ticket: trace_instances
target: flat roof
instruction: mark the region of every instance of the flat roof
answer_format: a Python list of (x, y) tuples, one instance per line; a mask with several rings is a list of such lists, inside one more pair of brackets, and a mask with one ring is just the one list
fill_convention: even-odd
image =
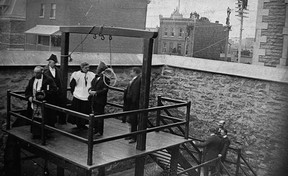
[(24, 33), (29, 34), (45, 35), (49, 35), (47, 36), (54, 35), (59, 35), (61, 34), (60, 30), (60, 26), (48, 25), (36, 25), (36, 26), (24, 32)]

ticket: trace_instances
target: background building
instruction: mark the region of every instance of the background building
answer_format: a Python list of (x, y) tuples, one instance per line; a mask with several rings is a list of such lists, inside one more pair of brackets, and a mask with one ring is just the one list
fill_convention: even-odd
[(25, 27), (25, 0), (0, 0), (0, 50), (6, 49), (11, 50), (19, 49), (22, 50), (24, 49), (25, 37), (23, 31), (24, 33)]
[(226, 36), (223, 25), (218, 23), (211, 23), (208, 18), (202, 17), (200, 18), (196, 12), (190, 14), (190, 18), (183, 18), (183, 15), (180, 13), (177, 7), (168, 19), (160, 15), (160, 23), (158, 41), (158, 54), (166, 54), (187, 56), (218, 60), (220, 57), (220, 53), (225, 51), (224, 50)]
[[(121, 0), (113, 1), (115, 0), (96, 1), (84, 0), (80, 1), (76, 0), (37, 0), (39, 1), (31, 0), (26, 0), (26, 24), (24, 28), (25, 30), (26, 41), (25, 48), (27, 50), (35, 50), (58, 51), (60, 50), (60, 45), (61, 41), (59, 29), (60, 26), (73, 25), (98, 26), (114, 26), (128, 28), (145, 29), (147, 5), (150, 2), (146, 0)], [(119, 37), (114, 37), (109, 45), (108, 39), (102, 41), (99, 36), (95, 41), (92, 35), (87, 36), (85, 35), (71, 35), (70, 39), (76, 42), (70, 43), (70, 51), (78, 47), (75, 51), (78, 52), (109, 52), (111, 43), (112, 52), (139, 53), (142, 53), (142, 47), (143, 43), (142, 39), (134, 39)]]
[(288, 63), (287, 61), (288, 55), (288, 10), (288, 0), (258, 0), (258, 4), (256, 26), (256, 31), (255, 38), (256, 38), (254, 46), (253, 59), (253, 64), (268, 66), (275, 67), (287, 67)]

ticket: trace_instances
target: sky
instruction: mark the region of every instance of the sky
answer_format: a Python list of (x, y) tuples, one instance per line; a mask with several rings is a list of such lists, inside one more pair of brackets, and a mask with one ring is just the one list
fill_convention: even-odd
[[(232, 27), (232, 31), (230, 31), (230, 37), (240, 37), (240, 17), (236, 16), (237, 14), (236, 9), (237, 11), (236, 4), (237, 0), (180, 0), (180, 12), (184, 18), (188, 18), (191, 12), (196, 12), (202, 17), (206, 17), (212, 22), (218, 21), (224, 25), (226, 24), (227, 10), (228, 6), (231, 10), (230, 19), (230, 24)], [(172, 12), (175, 10), (178, 5), (179, 0), (150, 0), (152, 1), (148, 4), (146, 24), (146, 27), (150, 28), (155, 28), (156, 26), (160, 26), (159, 21), (159, 15), (163, 15), (163, 17), (170, 17)], [(249, 13), (244, 15), (248, 18), (244, 18), (243, 25), (243, 29), (244, 29), (242, 34), (243, 38), (251, 37), (254, 38), (255, 36), (256, 17), (257, 9), (257, 4), (258, 0), (248, 0), (248, 10), (245, 11)]]

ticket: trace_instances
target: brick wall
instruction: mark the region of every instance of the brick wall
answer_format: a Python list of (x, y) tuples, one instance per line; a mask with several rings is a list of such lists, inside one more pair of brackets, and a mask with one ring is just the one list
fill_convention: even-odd
[[(47, 1), (41, 0), (42, 1), (27, 0), (27, 21), (26, 30), (27, 30), (37, 25), (57, 25), (61, 26), (66, 25), (103, 26), (110, 26), (141, 29), (145, 29), (147, 5), (147, 1), (135, 0), (131, 1), (125, 0), (102, 0), (96, 1), (84, 0), (80, 1), (76, 0), (63, 0), (59, 1), (51, 0)], [(122, 53), (142, 53), (142, 49), (143, 43), (142, 39), (120, 38), (113, 37), (112, 44), (112, 51)], [(109, 52), (108, 38), (104, 42), (98, 38), (98, 40), (94, 40), (91, 34), (76, 51), (83, 52)], [(70, 39), (71, 43), (70, 44), (70, 50), (72, 50), (84, 39), (86, 35), (72, 35)], [(51, 3), (56, 3), (56, 19), (49, 19)], [(41, 3), (45, 4), (45, 13), (44, 18), (39, 18), (40, 10), (40, 5)]]
[(25, 22), (24, 20), (6, 19), (1, 19), (0, 22), (0, 50), (11, 48), (24, 49), (25, 37), (23, 33), (25, 28)]
[(217, 60), (221, 59), (220, 58), (220, 53), (224, 53), (225, 41), (226, 36), (223, 25), (222, 24), (210, 23), (207, 24), (199, 22), (196, 24), (195, 33), (195, 41), (193, 55), (194, 57), (201, 58)]
[[(152, 71), (151, 88), (151, 105), (156, 103), (155, 99), (158, 95), (190, 101), (192, 102), (191, 112), (190, 135), (204, 139), (208, 134), (208, 129), (213, 126), (217, 120), (222, 119), (226, 120), (229, 135), (232, 141), (232, 145), (243, 149), (245, 157), (257, 172), (260, 176), (278, 175), (287, 165), (287, 161), (288, 153), (287, 148), (288, 140), (287, 135), (288, 120), (287, 116), (288, 112), (288, 86), (287, 84), (247, 78), (238, 76), (232, 76), (200, 71), (163, 66), (164, 67), (153, 67)], [(0, 75), (0, 79), (1, 83), (0, 88), (0, 111), (2, 118), (6, 116), (6, 89), (23, 90), (32, 74), (33, 68), (21, 68), (1, 68)], [(118, 80), (116, 87), (120, 87), (124, 88), (128, 83), (129, 79), (129, 71), (130, 67), (114, 67)], [(115, 94), (110, 91), (109, 96), (109, 101), (122, 102), (122, 94)], [(79, 68), (77, 67), (69, 68), (69, 73)], [(107, 112), (113, 112), (113, 110), (107, 108)]]

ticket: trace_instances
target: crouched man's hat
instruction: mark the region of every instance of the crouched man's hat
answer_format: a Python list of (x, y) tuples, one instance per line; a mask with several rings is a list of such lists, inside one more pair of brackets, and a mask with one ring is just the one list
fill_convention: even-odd
[(47, 60), (47, 61), (52, 60), (56, 63), (59, 62), (57, 60), (57, 56), (53, 54), (51, 54), (51, 55)]

